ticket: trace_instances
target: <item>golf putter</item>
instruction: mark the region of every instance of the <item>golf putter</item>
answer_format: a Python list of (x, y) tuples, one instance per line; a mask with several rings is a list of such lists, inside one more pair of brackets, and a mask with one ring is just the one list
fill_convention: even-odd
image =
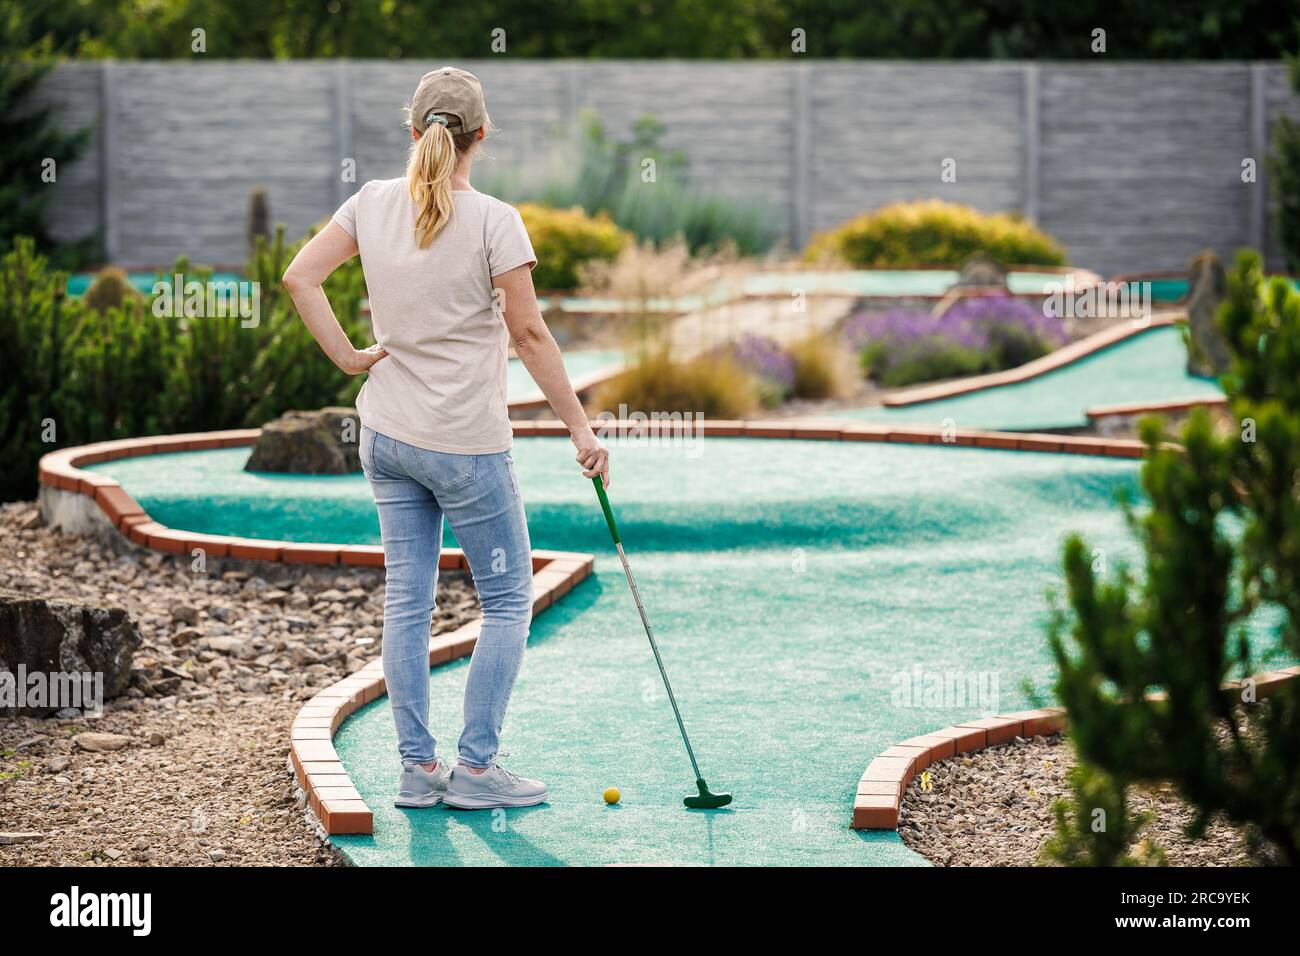
[(653, 653), (695, 775), (698, 794), (687, 796), (682, 800), (685, 806), (692, 809), (719, 809), (733, 802), (731, 794), (710, 792), (702, 776), (676, 701), (649, 621), (646, 614), (623, 548), (613, 512), (603, 485), (602, 478), (598, 475), (592, 478), (610, 532)]

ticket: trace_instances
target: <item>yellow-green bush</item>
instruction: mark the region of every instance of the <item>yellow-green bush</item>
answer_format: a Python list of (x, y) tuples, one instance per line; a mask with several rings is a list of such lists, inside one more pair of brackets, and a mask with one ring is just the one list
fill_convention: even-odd
[(707, 418), (722, 419), (742, 418), (759, 406), (759, 397), (755, 378), (729, 355), (710, 354), (682, 361), (673, 359), (666, 346), (650, 345), (621, 373), (599, 386), (590, 403), (593, 412), (608, 411), (618, 413), (620, 404), (625, 404), (630, 412), (661, 413), (703, 413)]
[(860, 268), (902, 268), (914, 266), (957, 266), (976, 253), (984, 253), (1003, 265), (1064, 265), (1066, 252), (1058, 242), (1021, 218), (1005, 213), (987, 214), (970, 207), (936, 200), (893, 204), (859, 216), (829, 230), (816, 234), (805, 249), (805, 258), (811, 261), (834, 257)]
[(538, 264), (533, 273), (534, 285), (540, 289), (572, 289), (579, 285), (578, 268), (581, 264), (595, 260), (612, 261), (632, 240), (632, 234), (620, 229), (604, 212), (591, 217), (580, 208), (560, 209), (533, 203), (522, 203), (518, 208), (536, 253)]

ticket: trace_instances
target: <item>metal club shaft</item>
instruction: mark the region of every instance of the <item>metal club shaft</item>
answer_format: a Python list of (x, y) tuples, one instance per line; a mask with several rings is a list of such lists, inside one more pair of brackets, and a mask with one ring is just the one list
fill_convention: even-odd
[(687, 752), (697, 779), (701, 776), (680, 712), (649, 621), (646, 615), (640, 596), (621, 542), (616, 542), (616, 547), (638, 611), (644, 627), (673, 710)]

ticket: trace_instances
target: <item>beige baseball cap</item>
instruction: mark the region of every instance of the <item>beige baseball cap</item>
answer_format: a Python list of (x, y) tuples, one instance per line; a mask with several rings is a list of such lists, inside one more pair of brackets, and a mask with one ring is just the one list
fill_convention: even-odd
[(480, 128), (488, 120), (481, 85), (476, 77), (465, 71), (448, 66), (425, 74), (420, 81), (411, 102), (410, 121), (413, 128), (422, 134), (432, 122), (442, 122), (453, 133), (471, 132)]

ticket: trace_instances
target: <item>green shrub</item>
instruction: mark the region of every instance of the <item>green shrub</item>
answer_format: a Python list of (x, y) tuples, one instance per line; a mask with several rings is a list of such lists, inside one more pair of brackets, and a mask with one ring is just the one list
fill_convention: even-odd
[(69, 444), (161, 433), (173, 429), (180, 400), (172, 388), (179, 336), (173, 319), (156, 317), (140, 295), (102, 311), (86, 309), (78, 325), (69, 328), (70, 357), (55, 397), (61, 438)]
[(83, 303), (66, 295), (67, 274), (50, 270), (46, 259), (36, 253), (34, 240), (24, 237), (14, 240), (13, 248), (0, 259), (0, 452), (5, 464), (0, 479), (0, 498), (7, 500), (32, 496), (35, 490), (39, 456), (68, 441), (56, 397), (70, 363), (69, 332), (80, 324), (86, 308)]
[(830, 230), (815, 235), (805, 250), (805, 258), (811, 261), (836, 257), (857, 268), (902, 268), (916, 266), (958, 266), (976, 253), (984, 253), (1003, 265), (1062, 265), (1065, 261), (1065, 251), (1055, 240), (1020, 218), (1005, 213), (987, 214), (966, 206), (933, 200), (907, 203), (897, 203), (861, 215)]
[[(770, 248), (779, 233), (769, 205), (717, 182), (692, 183), (685, 153), (660, 146), (664, 125), (653, 116), (642, 116), (634, 123), (630, 140), (612, 140), (595, 111), (584, 111), (577, 122), (552, 137), (546, 149), (526, 164), (508, 169), (487, 167), (477, 174), (485, 189), (507, 201), (563, 208), (580, 207), (591, 215), (606, 212), (619, 227), (632, 231), (639, 239), (661, 244), (681, 237), (693, 253), (731, 247), (742, 254), (757, 254)], [(655, 164), (652, 182), (642, 179), (647, 159)]]
[(629, 178), (616, 198), (612, 210), (612, 217), (619, 225), (658, 245), (681, 237), (693, 253), (730, 248), (743, 255), (759, 254), (771, 246), (773, 231), (767, 209), (752, 203), (740, 202), (711, 190), (699, 189), (676, 180), (662, 180), (646, 183), (637, 178)]
[[(257, 242), (247, 271), (249, 279), (258, 282), (263, 292), (263, 321), (255, 357), (250, 366), (250, 394), (245, 397), (245, 417), (250, 425), (258, 425), (291, 409), (315, 408), (331, 405), (352, 405), (365, 379), (361, 376), (349, 376), (338, 369), (323, 353), (298, 314), (295, 306), (281, 284), (281, 277), (300, 246), (287, 247), (282, 228), (278, 228), (272, 243)], [(361, 311), (366, 292), (360, 258), (355, 256), (338, 267), (325, 282), (324, 290), (340, 324), (357, 348), (373, 343), (370, 321)]]
[(1188, 832), (1198, 837), (1217, 816), (1242, 825), (1269, 844), (1260, 856), (1292, 867), (1300, 861), (1300, 691), (1295, 680), (1284, 683), (1259, 707), (1251, 684), (1225, 693), (1224, 681), (1251, 676), (1300, 655), (1300, 514), (1295, 490), (1300, 461), (1300, 297), (1282, 278), (1264, 282), (1259, 255), (1241, 254), (1217, 319), (1233, 357), (1230, 372), (1222, 378), (1233, 428), (1217, 431), (1205, 409), (1195, 410), (1173, 446), (1160, 418), (1144, 419), (1139, 426), (1147, 447), (1140, 480), (1150, 506), (1125, 510), (1141, 551), (1142, 567), (1105, 569), (1080, 535), (1070, 535), (1064, 546), (1065, 597), (1053, 609), (1048, 637), (1058, 671), (1056, 695), (1068, 711), (1071, 740), (1082, 760), (1110, 776), (1116, 788), (1134, 784), (1170, 784), (1196, 811)]
[(581, 265), (594, 260), (610, 262), (632, 242), (632, 236), (614, 224), (607, 214), (588, 215), (581, 208), (557, 209), (531, 203), (523, 203), (518, 208), (539, 261), (533, 273), (534, 286), (544, 290), (574, 289), (579, 283), (578, 269)]
[[(285, 246), (282, 228), (271, 243), (259, 240), (246, 272), (250, 280), (260, 282), (259, 321), (252, 325), (239, 315), (182, 317), (156, 314), (146, 296), (132, 296), (98, 310), (66, 294), (67, 274), (52, 269), (30, 239), (20, 238), (0, 262), (0, 453), (6, 462), (0, 495), (5, 501), (35, 494), (38, 457), (54, 448), (122, 437), (259, 425), (289, 409), (352, 403), (363, 379), (341, 373), (320, 351), (281, 285), (281, 275), (296, 250)], [(359, 261), (354, 258), (339, 268), (326, 283), (326, 291), (344, 329), (359, 347), (369, 343), (369, 325), (359, 308), (366, 291)], [(193, 281), (208, 282), (211, 270), (193, 268), (182, 258), (172, 270)]]
[(947, 339), (936, 337), (901, 342), (882, 340), (871, 341), (862, 347), (859, 356), (863, 373), (886, 388), (895, 388), (938, 379), (955, 378), (975, 374), (985, 369), (985, 358), (979, 351), (963, 347)]

